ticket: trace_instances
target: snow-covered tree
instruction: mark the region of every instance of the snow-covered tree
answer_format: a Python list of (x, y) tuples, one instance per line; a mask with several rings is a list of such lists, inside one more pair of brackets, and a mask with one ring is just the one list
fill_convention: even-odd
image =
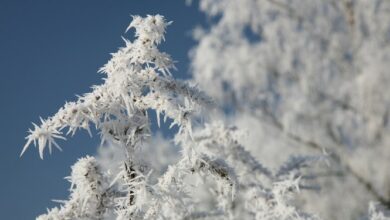
[[(162, 15), (142, 17), (135, 16), (127, 29), (135, 28), (135, 41), (124, 39), (125, 43), (100, 70), (105, 76), (103, 84), (92, 87), (92, 91), (81, 96), (74, 102), (68, 102), (53, 116), (41, 120), (41, 124), (30, 130), (22, 154), (33, 144), (38, 147), (42, 159), (47, 148), (51, 154), (53, 146), (61, 150), (57, 140), (83, 129), (92, 134), (89, 127), (94, 125), (100, 133), (101, 143), (97, 157), (87, 156), (80, 159), (72, 167), (71, 175), (67, 178), (71, 183), (69, 199), (60, 201), (61, 206), (48, 210), (47, 214), (39, 216), (39, 220), (76, 219), (281, 219), (317, 219), (316, 215), (310, 214), (297, 206), (296, 195), (307, 189), (316, 189), (317, 185), (312, 180), (316, 176), (306, 167), (310, 165), (322, 167), (328, 157), (320, 154), (304, 156), (297, 154), (287, 158), (279, 167), (268, 168), (255, 158), (239, 140), (246, 134), (236, 127), (218, 120), (219, 111), (213, 101), (189, 82), (175, 80), (170, 72), (174, 67), (172, 59), (169, 55), (158, 50), (158, 45), (163, 41), (166, 28), (170, 23), (165, 21)], [(167, 140), (151, 130), (151, 121), (149, 117), (153, 112), (157, 115), (156, 123), (160, 126), (160, 115), (175, 128), (176, 134), (172, 140)], [(372, 216), (382, 216), (373, 205)], [(268, 144), (259, 142), (258, 147)]]
[(304, 194), (300, 199), (300, 206), (317, 213), (325, 219), (356, 219), (365, 214), (369, 200), (377, 201), (384, 207), (390, 208), (390, 135), (390, 96), (387, 91), (390, 84), (390, 1), (384, 0), (199, 0), (199, 7), (209, 18), (209, 27), (197, 27), (193, 33), (199, 44), (191, 51), (193, 79), (205, 92), (215, 99), (227, 121), (236, 125), (238, 129), (247, 131), (247, 135), (237, 139), (258, 159), (271, 167), (278, 167), (291, 153), (302, 154), (323, 152), (329, 156), (330, 168), (316, 171), (317, 182), (321, 189), (318, 193)]

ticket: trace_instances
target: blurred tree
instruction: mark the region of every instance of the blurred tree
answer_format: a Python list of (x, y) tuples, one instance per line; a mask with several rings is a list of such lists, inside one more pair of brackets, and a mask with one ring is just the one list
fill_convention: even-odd
[(192, 33), (199, 43), (191, 52), (193, 77), (195, 82), (216, 100), (228, 121), (247, 131), (247, 135), (239, 139), (257, 158), (272, 167), (278, 167), (290, 154), (304, 154), (316, 152), (324, 152), (331, 158), (330, 169), (317, 170), (316, 175), (325, 178), (316, 178), (322, 190), (317, 194), (304, 194), (301, 199), (301, 206), (318, 214), (326, 219), (355, 219), (366, 213), (366, 206), (369, 200), (376, 200), (389, 209), (390, 205), (390, 147), (389, 125), (390, 95), (386, 92), (390, 84), (390, 1), (383, 0), (233, 0), (199, 0), (199, 7), (209, 18), (210, 26), (205, 28), (199, 27)]

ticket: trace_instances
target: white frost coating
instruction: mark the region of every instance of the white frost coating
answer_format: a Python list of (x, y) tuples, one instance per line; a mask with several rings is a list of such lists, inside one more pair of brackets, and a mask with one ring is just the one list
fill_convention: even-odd
[(158, 51), (157, 46), (164, 37), (165, 29), (170, 22), (166, 23), (161, 15), (143, 18), (135, 16), (129, 27), (135, 28), (137, 39), (133, 42), (125, 40), (126, 46), (121, 48), (117, 52), (112, 54), (112, 59), (99, 71), (107, 75), (102, 85), (93, 86), (93, 91), (82, 96), (75, 102), (66, 103), (55, 115), (45, 120), (41, 120), (41, 126), (34, 125), (34, 129), (29, 131), (28, 141), (23, 149), (22, 154), (31, 143), (38, 145), (41, 159), (44, 151), (47, 146), (51, 152), (51, 144), (58, 146), (55, 141), (56, 138), (64, 138), (61, 131), (66, 127), (70, 128), (68, 132), (74, 134), (80, 128), (88, 130), (91, 123), (95, 124), (98, 129), (102, 131), (102, 141), (111, 138), (127, 144), (132, 141), (130, 137), (135, 133), (148, 131), (148, 122), (144, 112), (150, 108), (164, 114), (173, 120), (173, 124), (190, 130), (191, 126), (186, 126), (190, 115), (196, 113), (198, 104), (205, 106), (211, 104), (211, 100), (196, 89), (184, 82), (176, 81), (168, 75), (169, 69), (174, 67), (170, 55)]
[(37, 219), (41, 220), (62, 219), (101, 219), (105, 214), (104, 207), (113, 207), (114, 202), (112, 200), (110, 194), (111, 192), (107, 184), (104, 180), (100, 169), (95, 158), (88, 156), (80, 159), (76, 164), (72, 166), (72, 172), (71, 176), (66, 178), (71, 182), (70, 197), (68, 201), (63, 201), (64, 204), (59, 208), (53, 208), (47, 214), (39, 216)]

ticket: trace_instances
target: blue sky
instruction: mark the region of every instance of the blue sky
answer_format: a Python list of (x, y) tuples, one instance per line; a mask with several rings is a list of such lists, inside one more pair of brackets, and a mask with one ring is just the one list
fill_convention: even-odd
[(97, 70), (110, 58), (109, 54), (124, 44), (120, 36), (133, 37), (123, 32), (131, 20), (131, 15), (161, 14), (174, 22), (168, 29), (165, 43), (160, 47), (162, 51), (168, 52), (177, 62), (178, 71), (174, 75), (179, 78), (189, 78), (188, 51), (195, 43), (189, 35), (191, 29), (204, 21), (204, 17), (198, 10), (196, 4), (190, 7), (186, 6), (184, 1), (176, 0), (81, 0), (56, 1), (52, 0), (0, 0), (0, 101), (0, 140), (0, 207), (1, 219), (13, 220), (32, 219), (45, 212), (46, 208), (55, 206), (51, 199), (64, 199), (68, 194), (69, 183), (62, 178), (70, 174), (70, 166), (81, 156), (94, 153), (99, 140), (96, 136), (91, 139), (86, 132), (81, 132), (60, 143), (65, 152), (54, 151), (52, 155), (45, 154), (45, 160), (39, 159), (38, 151), (32, 147), (19, 159), (19, 155), (24, 143), (28, 128), (32, 127), (31, 122), (38, 122), (40, 116), (45, 118), (55, 113), (64, 103), (75, 99), (75, 95), (90, 91), (90, 86), (101, 83)]

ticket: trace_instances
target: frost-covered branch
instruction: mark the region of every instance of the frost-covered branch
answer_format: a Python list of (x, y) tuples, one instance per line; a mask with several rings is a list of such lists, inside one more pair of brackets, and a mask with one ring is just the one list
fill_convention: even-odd
[[(92, 92), (79, 96), (78, 101), (67, 103), (53, 116), (41, 121), (40, 126), (34, 124), (34, 129), (29, 131), (28, 140), (22, 151), (22, 155), (31, 143), (39, 147), (40, 158), (43, 158), (43, 151), (48, 146), (50, 153), (53, 145), (59, 148), (56, 139), (64, 139), (63, 129), (68, 127), (69, 131), (65, 134), (74, 133), (79, 129), (85, 129), (90, 133), (90, 124), (94, 124), (101, 132), (103, 140), (114, 138), (125, 143), (129, 141), (128, 137), (133, 137), (135, 133), (147, 130), (148, 121), (145, 114), (146, 110), (151, 109), (155, 110), (159, 118), (160, 112), (173, 120), (172, 125), (177, 125), (191, 129), (190, 115), (196, 113), (199, 105), (205, 107), (212, 103), (210, 99), (194, 87), (182, 82), (174, 80), (170, 75), (170, 69), (174, 67), (170, 56), (157, 50), (157, 45), (164, 39), (165, 27), (171, 23), (166, 22), (162, 16), (157, 15), (144, 18), (135, 16), (129, 27), (136, 29), (137, 39), (133, 42), (125, 40), (126, 46), (121, 48), (117, 52), (112, 54), (112, 58), (100, 71), (108, 76), (102, 85), (94, 86)], [(116, 127), (114, 132), (112, 127), (114, 123)], [(119, 122), (120, 127), (116, 126)]]

